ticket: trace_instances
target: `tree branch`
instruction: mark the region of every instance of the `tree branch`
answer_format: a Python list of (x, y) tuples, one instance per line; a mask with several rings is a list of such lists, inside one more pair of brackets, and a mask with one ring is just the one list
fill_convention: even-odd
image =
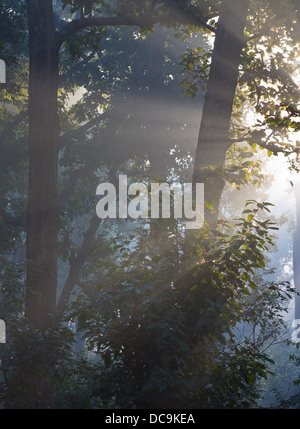
[(65, 146), (68, 142), (69, 140), (73, 138), (77, 138), (83, 135), (89, 130), (100, 123), (102, 121), (108, 118), (111, 113), (110, 109), (102, 114), (95, 117), (83, 125), (76, 129), (68, 131), (68, 132), (60, 136), (59, 142), (60, 146)]
[(3, 144), (11, 134), (18, 125), (19, 125), (27, 118), (28, 114), (28, 110), (26, 109), (16, 115), (13, 120), (6, 125), (1, 133), (0, 138), (0, 143)]
[(67, 183), (62, 191), (59, 193), (58, 200), (59, 207), (62, 207), (65, 202), (67, 202), (73, 193), (77, 183), (79, 179), (83, 177), (91, 171), (92, 164), (88, 164), (84, 166), (79, 168), (78, 169), (71, 172), (68, 178)]
[(59, 86), (62, 87), (69, 77), (79, 70), (89, 62), (94, 56), (95, 58), (96, 53), (94, 50), (92, 53), (87, 56), (84, 56), (80, 62), (76, 63), (71, 67), (68, 70), (65, 74), (59, 76)]
[(256, 144), (262, 148), (270, 151), (274, 154), (281, 153), (291, 154), (295, 153), (296, 154), (300, 153), (300, 147), (296, 147), (292, 145), (288, 145), (284, 147), (277, 146), (273, 144), (265, 144), (261, 142)]
[(253, 34), (245, 38), (245, 44), (246, 44), (251, 41), (259, 38), (265, 36), (269, 35), (271, 32), (271, 28), (265, 28), (263, 29), (262, 29), (256, 33)]
[[(300, 153), (300, 147), (296, 147), (292, 145), (288, 145), (288, 143), (284, 148), (283, 146), (279, 146), (272, 144), (270, 144), (266, 141), (265, 143), (261, 142), (254, 142), (263, 149), (265, 149), (269, 150), (273, 153), (275, 154), (280, 153), (292, 154), (293, 153), (297, 154)], [(229, 144), (246, 142), (247, 141), (247, 137), (242, 137), (240, 138), (234, 139), (230, 139), (228, 140)]]
[(57, 33), (57, 48), (59, 49), (63, 42), (69, 37), (73, 34), (77, 32), (86, 28), (92, 27), (121, 26), (135, 26), (139, 27), (144, 26), (151, 27), (158, 21), (153, 18), (153, 16), (149, 17), (148, 14), (140, 17), (97, 17), (82, 18), (76, 19), (67, 24), (64, 29)]
[[(216, 33), (216, 28), (208, 24), (207, 24), (206, 20), (212, 18), (217, 15), (212, 14), (208, 16), (207, 15), (204, 11), (195, 6), (191, 6), (187, 9), (178, 6), (178, 9), (180, 13), (180, 19), (182, 24), (184, 24), (189, 25), (189, 24), (204, 28), (210, 31), (211, 32)], [(167, 21), (169, 19), (167, 15), (166, 17)], [(163, 19), (159, 21), (163, 23)]]
[[(58, 50), (66, 39), (78, 31), (91, 27), (102, 27), (113, 26), (117, 27), (124, 26), (132, 26), (152, 28), (155, 24), (159, 23), (163, 24), (164, 20), (169, 21), (169, 15), (166, 14), (161, 16), (154, 17), (154, 13), (158, 2), (158, 0), (153, 0), (147, 12), (141, 16), (131, 17), (121, 17), (117, 16), (111, 17), (89, 17), (87, 18), (81, 17), (70, 22), (60, 31), (56, 33), (57, 41), (56, 46)], [(182, 8), (179, 8), (182, 22), (184, 24), (193, 24), (205, 28), (210, 31), (216, 33), (216, 28), (208, 24), (205, 20), (205, 13), (202, 18), (201, 11), (196, 7), (191, 7), (186, 10)]]
[(69, 274), (65, 284), (59, 298), (57, 305), (57, 309), (58, 313), (62, 314), (67, 304), (73, 290), (75, 286), (79, 281), (80, 274), (81, 270), (85, 263), (88, 257), (90, 248), (98, 228), (103, 220), (94, 215), (90, 222), (89, 226), (85, 234), (80, 248), (76, 257), (71, 260), (70, 265)]
[(3, 360), (1, 360), (1, 370), (2, 368), (3, 377), (6, 387), (9, 388), (10, 386), (10, 384), (8, 380), (7, 371)]
[(148, 13), (151, 15), (153, 15), (154, 12), (158, 2), (158, 0), (153, 0), (149, 8)]

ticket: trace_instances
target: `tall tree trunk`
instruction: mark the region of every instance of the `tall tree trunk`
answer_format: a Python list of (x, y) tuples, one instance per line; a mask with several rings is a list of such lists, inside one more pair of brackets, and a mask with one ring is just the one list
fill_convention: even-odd
[(58, 69), (58, 51), (56, 47), (52, 0), (28, 0), (29, 53), (30, 59), (29, 104), (29, 179), (28, 202), (27, 255), (27, 280), (26, 303), (26, 315), (29, 321), (36, 327), (42, 328), (47, 326), (51, 317), (55, 314), (57, 279), (57, 239), (58, 217), (57, 188), (58, 148), (59, 128), (57, 110)]
[(195, 159), (193, 183), (205, 183), (205, 200), (213, 205), (213, 210), (205, 208), (205, 219), (211, 227), (215, 226), (217, 220), (219, 201), (224, 185), (222, 170), (224, 164), (226, 153), (230, 145), (228, 138), (233, 105), (238, 79), (240, 58), (244, 42), (244, 32), (250, 0), (223, 0), (216, 34), (208, 85), (203, 110), (198, 142)]
[[(57, 273), (57, 241), (58, 219), (57, 184), (59, 127), (57, 109), (58, 69), (58, 49), (56, 45), (56, 34), (53, 15), (52, 0), (27, 0), (28, 12), (30, 74), (29, 83), (29, 162), (28, 217), (26, 242), (27, 254), (27, 271), (25, 305), (25, 314), (32, 327), (43, 331), (51, 326), (56, 307)], [(35, 350), (24, 348), (24, 364), (20, 369), (18, 379), (20, 395), (16, 394), (15, 400), (19, 407), (23, 408), (44, 409), (52, 407), (54, 386), (52, 376), (53, 357), (50, 365), (47, 350), (47, 344), (43, 344)], [(36, 368), (37, 362), (40, 369)]]

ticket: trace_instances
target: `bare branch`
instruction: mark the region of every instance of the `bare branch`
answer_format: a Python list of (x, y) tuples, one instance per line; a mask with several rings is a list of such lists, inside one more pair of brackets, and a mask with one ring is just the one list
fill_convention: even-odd
[(157, 5), (158, 1), (159, 0), (153, 0), (149, 8), (149, 9), (148, 13), (152, 15)]
[(270, 35), (271, 31), (271, 28), (266, 28), (262, 29), (256, 33), (253, 34), (245, 38), (245, 44), (246, 44), (251, 41), (254, 40), (261, 38), (261, 37)]
[[(191, 6), (187, 9), (182, 8), (184, 7), (178, 7), (178, 8), (180, 12), (180, 17), (182, 24), (189, 25), (194, 25), (199, 27), (203, 27), (211, 32), (216, 33), (216, 28), (212, 26), (207, 23), (207, 19), (208, 20), (218, 15), (209, 15), (209, 16), (202, 10), (195, 6)], [(168, 19), (167, 15), (165, 19)]]
[(87, 260), (92, 243), (98, 228), (102, 220), (95, 215), (94, 215), (90, 222), (89, 226), (85, 234), (80, 248), (76, 257), (71, 260), (70, 265), (69, 274), (60, 296), (57, 305), (57, 311), (62, 314), (67, 304), (72, 292), (77, 283), (78, 285), (81, 270)]
[(0, 143), (3, 144), (12, 133), (17, 126), (19, 125), (27, 118), (28, 114), (28, 110), (26, 109), (16, 115), (13, 120), (6, 125), (1, 133), (0, 138)]
[(73, 138), (77, 138), (83, 135), (92, 128), (108, 118), (111, 113), (110, 109), (109, 111), (107, 111), (102, 114), (95, 117), (83, 125), (76, 129), (68, 131), (68, 132), (60, 136), (60, 146), (65, 146), (68, 142), (69, 140)]
[(80, 179), (90, 172), (93, 165), (89, 164), (86, 165), (78, 169), (71, 172), (68, 178), (67, 183), (62, 191), (59, 193), (58, 200), (59, 207), (63, 206), (64, 203), (67, 202), (72, 195), (79, 179)]
[(147, 14), (140, 17), (125, 17), (127, 18), (119, 17), (96, 17), (82, 18), (76, 19), (67, 24), (64, 29), (57, 33), (57, 48), (59, 49), (62, 43), (69, 37), (73, 34), (77, 32), (86, 28), (93, 27), (97, 27), (116, 26), (118, 27), (123, 26), (152, 27), (157, 21), (152, 17)]

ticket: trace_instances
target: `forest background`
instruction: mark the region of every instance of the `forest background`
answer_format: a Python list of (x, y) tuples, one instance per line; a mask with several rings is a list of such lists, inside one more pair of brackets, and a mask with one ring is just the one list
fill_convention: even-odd
[[(299, 76), (300, 6), (297, 0), (144, 0), (76, 0), (0, 0), (0, 55), (7, 67), (7, 80), (0, 91), (0, 196), (1, 272), (0, 295), (0, 318), (7, 323), (7, 342), (0, 345), (1, 371), (0, 403), (3, 409), (20, 408), (216, 408), (299, 407), (298, 380), (299, 347), (292, 342), (291, 321), (300, 319), (300, 307), (298, 298), (300, 265), (299, 228), (300, 208), (297, 175), (299, 168)], [(196, 231), (186, 231), (183, 219), (99, 219), (96, 215), (96, 188), (101, 181), (118, 185), (118, 175), (125, 174), (134, 182), (205, 183), (205, 226)], [(284, 214), (278, 215), (268, 192), (275, 178), (289, 190)], [(283, 236), (290, 237), (285, 250), (275, 236)]]

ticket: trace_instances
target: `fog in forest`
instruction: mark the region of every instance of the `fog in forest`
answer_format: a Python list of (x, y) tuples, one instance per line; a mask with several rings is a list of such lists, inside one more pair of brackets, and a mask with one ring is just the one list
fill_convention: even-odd
[(98, 409), (120, 414), (125, 410), (154, 410), (245, 409), (294, 409), (300, 408), (300, 171), (299, 163), (300, 143), (300, 8), (296, 0), (175, 0), (116, 1), (64, 0), (34, 1), (0, 0), (0, 409)]

